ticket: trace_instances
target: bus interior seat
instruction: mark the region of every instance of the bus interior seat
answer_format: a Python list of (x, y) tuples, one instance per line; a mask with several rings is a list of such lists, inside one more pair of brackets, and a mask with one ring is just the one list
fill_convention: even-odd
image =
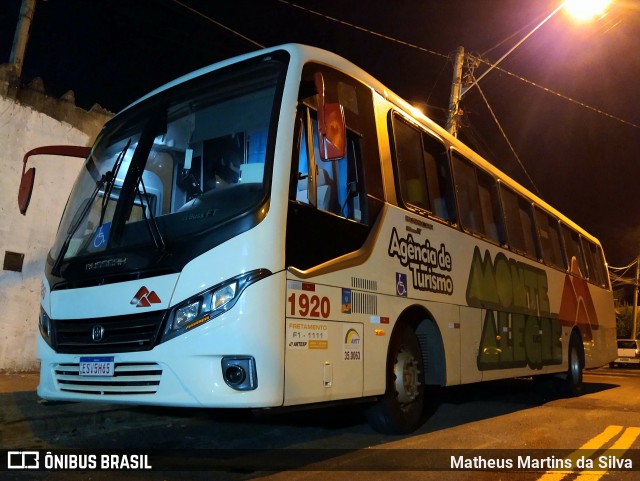
[(331, 188), (328, 182), (328, 177), (327, 173), (325, 169), (319, 168), (316, 179), (317, 191), (317, 208), (326, 211), (334, 212), (331, 208)]
[[(327, 183), (328, 177), (327, 173), (324, 169), (320, 168), (316, 177), (317, 201), (317, 208), (326, 211), (331, 211), (331, 186)], [(297, 201), (305, 203), (309, 203), (308, 188), (308, 178), (298, 179), (296, 198)]]
[(299, 178), (297, 184), (296, 200), (305, 203), (309, 203), (308, 194), (308, 176), (303, 178)]
[(406, 188), (407, 202), (416, 206), (427, 209), (426, 197), (426, 193), (422, 182), (418, 179), (408, 179), (406, 182)]
[(450, 219), (445, 198), (440, 197), (433, 199), (433, 213), (438, 217), (446, 220), (450, 220)]

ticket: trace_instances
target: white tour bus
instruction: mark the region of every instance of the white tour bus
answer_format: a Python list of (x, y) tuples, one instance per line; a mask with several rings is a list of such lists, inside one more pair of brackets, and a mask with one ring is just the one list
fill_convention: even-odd
[(424, 402), (433, 387), (524, 376), (554, 374), (571, 395), (580, 392), (583, 369), (602, 366), (616, 358), (616, 332), (612, 295), (603, 253), (598, 240), (488, 163), (358, 67), (331, 53), (294, 43), (258, 51), (206, 67), (159, 88), (115, 116), (105, 126), (92, 147), (51, 146), (34, 149), (25, 156), (18, 204), (25, 214), (33, 187), (34, 169), (25, 169), (29, 156), (44, 153), (87, 158), (69, 197), (44, 273), (37, 349), (41, 364), (39, 396), (45, 399), (174, 406), (270, 408), (352, 399), (369, 400), (368, 418), (382, 432), (408, 432), (421, 426)]

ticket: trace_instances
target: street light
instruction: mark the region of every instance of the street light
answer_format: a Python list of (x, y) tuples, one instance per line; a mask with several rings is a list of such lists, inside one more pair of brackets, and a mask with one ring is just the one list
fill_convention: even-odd
[(612, 0), (565, 0), (564, 4), (564, 8), (567, 14), (577, 21), (580, 22), (584, 22), (592, 20), (600, 16), (604, 15)]
[(464, 59), (464, 49), (459, 47), (454, 68), (454, 77), (450, 100), (449, 117), (447, 123), (447, 130), (455, 136), (457, 132), (457, 126), (459, 114), (459, 103), (462, 97), (515, 50), (548, 21), (560, 11), (564, 9), (566, 13), (578, 21), (583, 22), (604, 15), (612, 0), (566, 0), (561, 3), (547, 16), (492, 65), (470, 85), (466, 87), (461, 87), (461, 79), (462, 63)]

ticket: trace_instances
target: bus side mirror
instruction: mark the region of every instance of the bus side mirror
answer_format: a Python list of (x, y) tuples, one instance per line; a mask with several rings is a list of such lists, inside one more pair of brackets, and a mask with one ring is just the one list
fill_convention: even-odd
[(36, 170), (32, 167), (25, 172), (23, 172), (19, 188), (18, 199), (19, 209), (21, 214), (25, 216), (29, 205), (33, 189), (35, 178), (35, 174)]
[(23, 162), (23, 168), (18, 195), (18, 205), (21, 214), (25, 216), (30, 202), (33, 190), (35, 178), (35, 168), (26, 169), (28, 158), (34, 155), (54, 155), (83, 158), (87, 158), (91, 151), (91, 147), (81, 146), (74, 146), (54, 145), (35, 148), (29, 151), (24, 155)]
[(346, 155), (346, 125), (343, 106), (338, 103), (325, 103), (325, 99), (324, 80), (321, 72), (315, 72), (314, 79), (317, 93), (319, 98), (318, 107), (318, 136), (320, 157), (324, 161), (336, 160), (342, 158)]

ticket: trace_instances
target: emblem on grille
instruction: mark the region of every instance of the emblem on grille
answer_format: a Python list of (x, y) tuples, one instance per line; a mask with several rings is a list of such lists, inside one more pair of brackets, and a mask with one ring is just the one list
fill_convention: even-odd
[(95, 325), (92, 327), (91, 334), (91, 339), (95, 342), (100, 342), (104, 339), (105, 329), (102, 325)]
[(153, 304), (162, 303), (159, 297), (154, 291), (150, 291), (143, 285), (134, 296), (130, 303), (131, 304), (137, 307), (149, 307)]

